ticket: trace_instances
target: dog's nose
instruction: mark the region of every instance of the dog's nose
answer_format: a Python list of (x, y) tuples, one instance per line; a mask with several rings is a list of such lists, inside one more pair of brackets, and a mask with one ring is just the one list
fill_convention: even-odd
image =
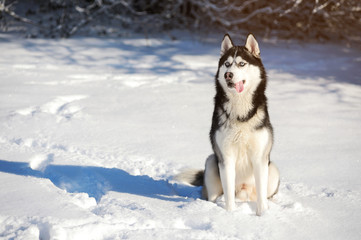
[(226, 78), (224, 79), (231, 80), (233, 77), (233, 73), (231, 72), (226, 72), (224, 76)]

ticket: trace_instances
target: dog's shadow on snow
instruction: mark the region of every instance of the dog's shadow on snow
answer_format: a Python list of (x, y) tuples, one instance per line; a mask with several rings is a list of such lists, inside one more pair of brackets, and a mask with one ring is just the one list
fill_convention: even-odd
[(0, 159), (0, 172), (10, 173), (18, 175), (49, 179), (57, 187), (72, 193), (87, 193), (90, 197), (94, 197), (98, 203), (102, 196), (111, 191), (138, 195), (170, 201), (188, 201), (187, 198), (196, 198), (200, 197), (200, 189), (194, 187), (169, 183), (169, 180), (156, 180), (146, 175), (138, 176), (131, 175), (124, 170), (113, 168), (107, 168), (87, 166), (53, 165), (48, 165), (44, 171), (39, 171), (31, 169), (28, 163), (22, 162), (11, 162)]

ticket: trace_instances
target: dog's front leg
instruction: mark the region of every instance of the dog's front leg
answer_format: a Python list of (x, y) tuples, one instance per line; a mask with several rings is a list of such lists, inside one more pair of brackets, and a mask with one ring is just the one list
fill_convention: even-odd
[(255, 180), (256, 189), (257, 197), (257, 209), (256, 213), (259, 217), (260, 216), (268, 209), (267, 190), (268, 180), (268, 165), (266, 161), (255, 161), (253, 164), (253, 169)]
[(222, 186), (224, 194), (225, 202), (225, 206), (226, 210), (231, 211), (235, 208), (235, 163), (234, 159), (230, 158), (226, 158), (224, 162), (219, 163), (219, 167)]
[(271, 150), (272, 144), (272, 140), (270, 132), (265, 129), (256, 132), (250, 139), (249, 143), (251, 147), (248, 152), (248, 156), (250, 157), (253, 168), (253, 171), (257, 196), (257, 207), (256, 214), (259, 216), (263, 214), (268, 208), (267, 190), (268, 186), (268, 173), (269, 154)]

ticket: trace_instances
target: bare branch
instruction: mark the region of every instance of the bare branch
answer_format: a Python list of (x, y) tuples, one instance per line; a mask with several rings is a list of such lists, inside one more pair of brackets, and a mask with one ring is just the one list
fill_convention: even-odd
[[(299, 0), (275, 0), (271, 1), (251, 0), (238, 1), (226, 0), (175, 0), (171, 1), (143, 0), (134, 1), (130, 0), (79, 0), (75, 1), (55, 0), (49, 0), (48, 9), (38, 6), (34, 19), (38, 19), (39, 24), (16, 13), (10, 4), (6, 5), (4, 0), (0, 0), (0, 13), (8, 15), (13, 19), (42, 28), (42, 35), (56, 37), (68, 37), (78, 33), (81, 28), (85, 32), (91, 32), (90, 26), (101, 26), (99, 31), (100, 35), (116, 23), (117, 29), (148, 33), (166, 31), (173, 29), (190, 29), (204, 32), (221, 31), (249, 31), (262, 33), (266, 36), (275, 36), (285, 38), (316, 39), (357, 38), (361, 40), (360, 32), (361, 24), (361, 2), (356, 0), (315, 0), (311, 1)], [(9, 21), (0, 15), (0, 23), (7, 26)], [(13, 6), (29, 6), (12, 0)], [(31, 9), (30, 13), (35, 11)]]
[(27, 24), (31, 24), (36, 26), (39, 27), (41, 27), (40, 26), (31, 20), (27, 18), (19, 16), (15, 12), (10, 9), (14, 3), (8, 4), (10, 5), (5, 5), (5, 0), (1, 2), (0, 3), (0, 12), (1, 12), (5, 13), (9, 15), (15, 19), (19, 21), (23, 22)]

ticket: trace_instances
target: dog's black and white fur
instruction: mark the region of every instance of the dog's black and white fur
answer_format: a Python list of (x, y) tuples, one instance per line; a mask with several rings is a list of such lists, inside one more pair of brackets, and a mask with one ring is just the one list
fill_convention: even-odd
[(226, 210), (231, 210), (235, 209), (235, 197), (247, 201), (257, 201), (257, 216), (261, 214), (268, 209), (268, 198), (272, 197), (278, 190), (279, 182), (279, 172), (277, 168), (270, 160), (270, 154), (273, 143), (273, 130), (270, 120), (267, 107), (267, 100), (265, 93), (267, 78), (265, 70), (260, 57), (260, 51), (256, 39), (250, 34), (247, 38), (245, 46), (235, 46), (227, 33), (222, 41), (220, 58), (215, 82), (216, 94), (214, 98), (214, 109), (210, 134), (210, 139), (214, 153), (207, 159), (204, 171), (182, 173), (176, 178), (197, 185), (203, 185), (202, 198), (215, 202), (218, 197), (224, 194)]

